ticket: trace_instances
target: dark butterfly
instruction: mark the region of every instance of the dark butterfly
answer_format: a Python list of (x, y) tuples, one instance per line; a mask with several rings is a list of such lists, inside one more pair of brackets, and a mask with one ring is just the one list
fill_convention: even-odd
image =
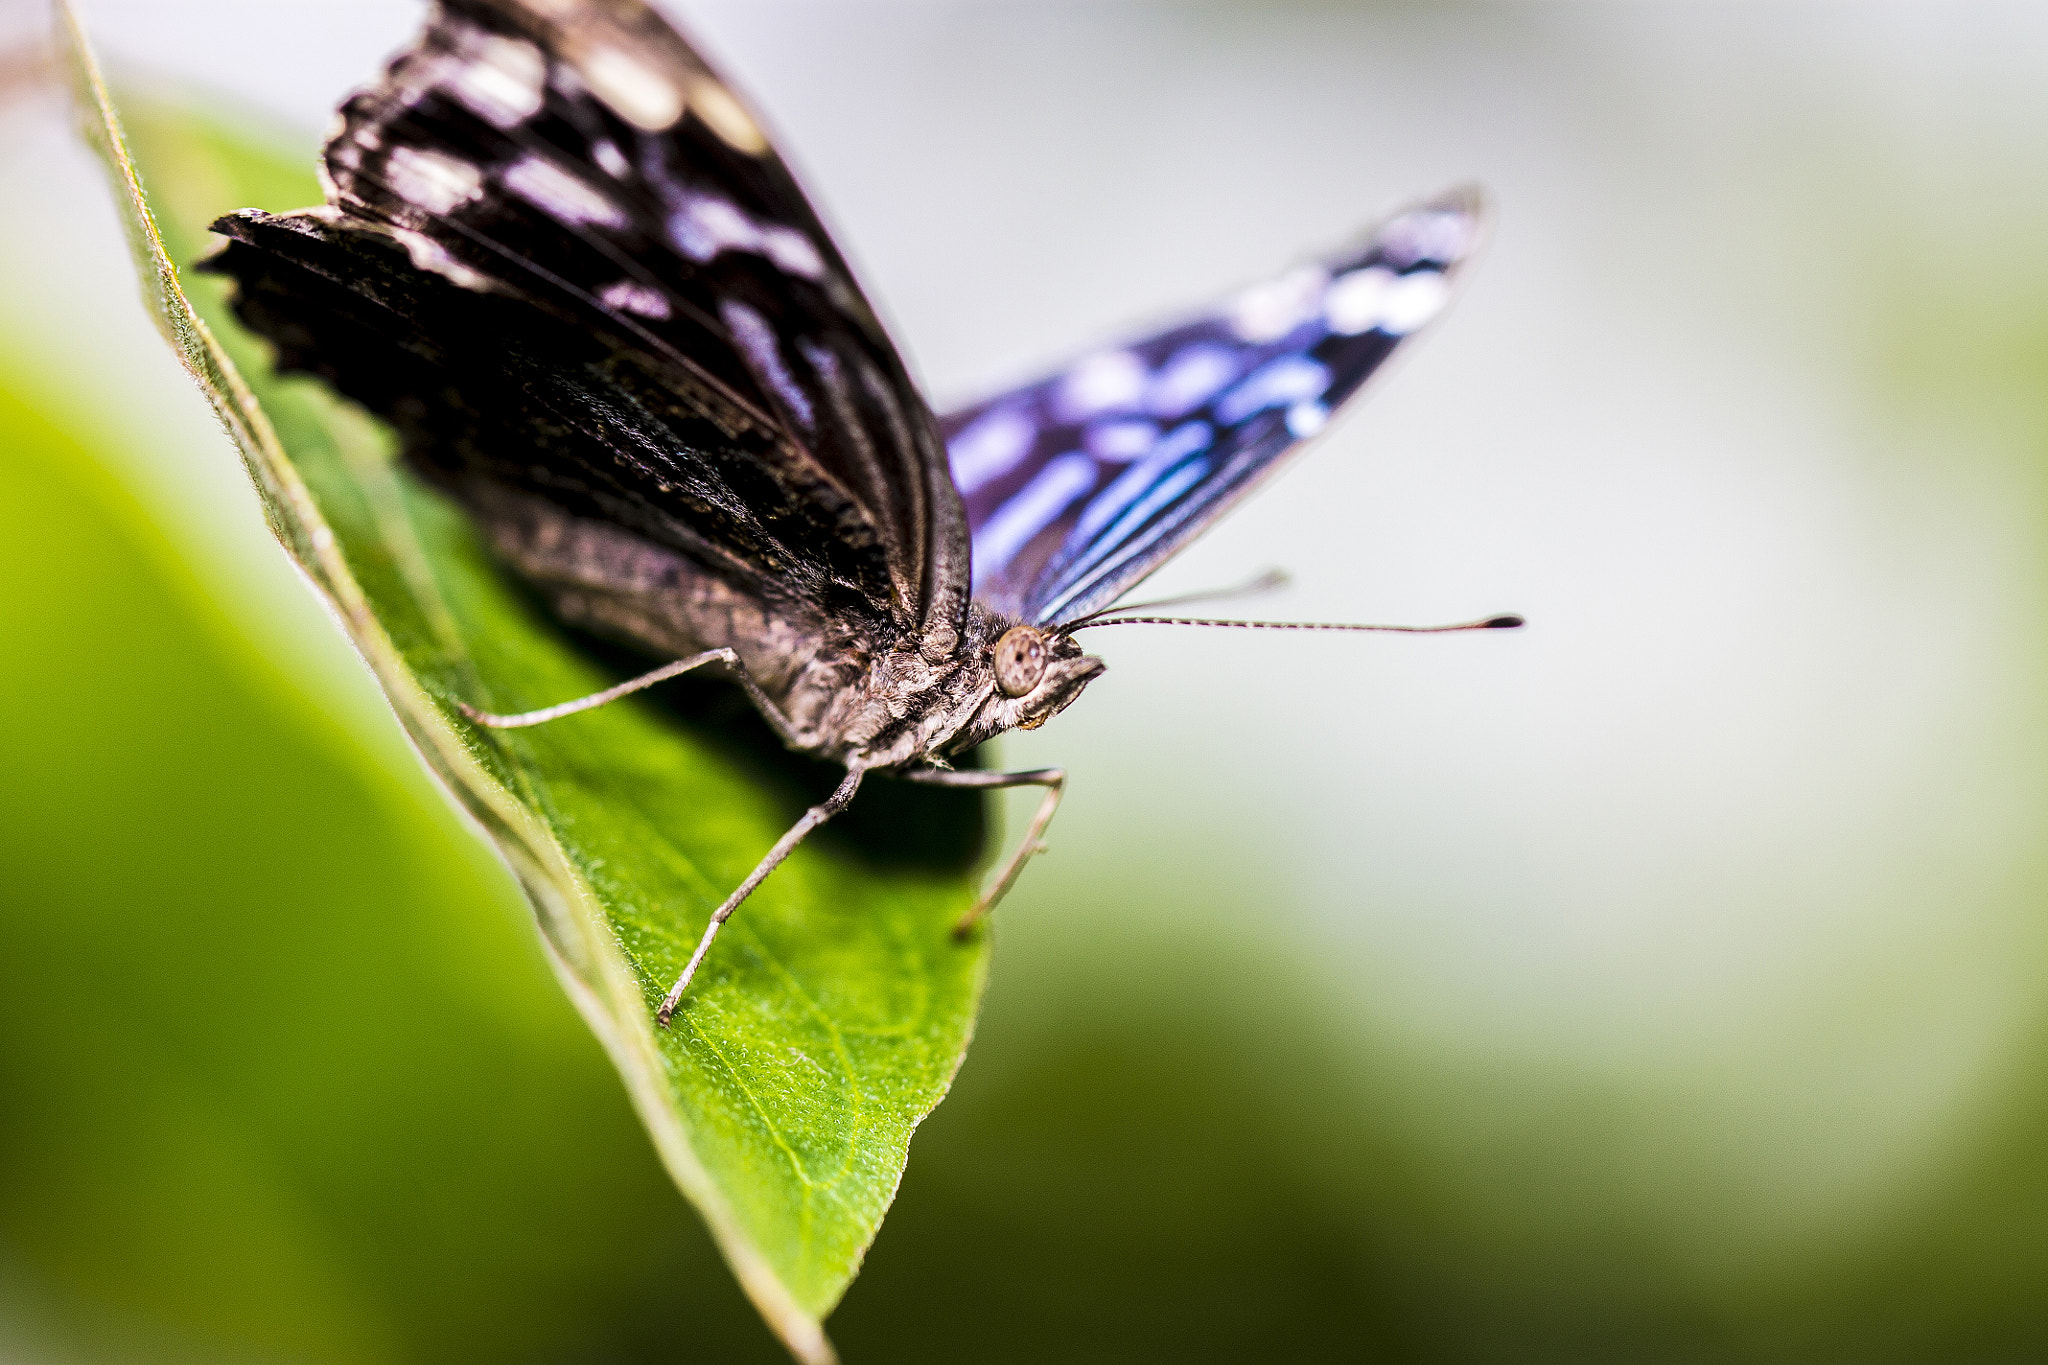
[(794, 826), (715, 914), (658, 1018), (665, 1024), (723, 921), (808, 832), (846, 806), (869, 771), (956, 788), (1046, 787), (1033, 825), (962, 928), (1008, 890), (1055, 810), (1064, 773), (957, 771), (947, 762), (1011, 727), (1035, 728), (1072, 702), (1105, 665), (1074, 642), (1107, 609), (1314, 435), (1402, 341), (1438, 312), (1477, 234), (1477, 197), (1458, 192), (1399, 214), (1356, 249), (1286, 274), (1179, 328), (1088, 356), (1045, 380), (941, 419), (930, 411), (809, 204), (743, 104), (676, 32), (638, 0), (440, 0), (419, 40), (347, 104), (323, 158), (331, 204), (283, 216), (244, 210), (214, 224), (230, 241), (206, 266), (237, 281), (237, 315), (276, 345), (279, 368), (314, 372), (394, 425), (410, 465), (470, 510), (504, 560), (574, 622), (676, 661), (604, 693), (518, 717), (463, 710), (487, 727), (540, 723), (721, 660), (791, 748), (844, 763), (845, 782)]

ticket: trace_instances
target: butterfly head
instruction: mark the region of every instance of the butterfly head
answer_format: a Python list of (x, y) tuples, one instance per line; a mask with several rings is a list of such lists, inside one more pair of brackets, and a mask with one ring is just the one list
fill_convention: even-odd
[(1026, 624), (1016, 624), (1001, 633), (988, 648), (987, 660), (993, 685), (970, 728), (981, 739), (1009, 729), (1035, 729), (1070, 704), (1105, 667), (1103, 660), (1086, 654), (1070, 635)]

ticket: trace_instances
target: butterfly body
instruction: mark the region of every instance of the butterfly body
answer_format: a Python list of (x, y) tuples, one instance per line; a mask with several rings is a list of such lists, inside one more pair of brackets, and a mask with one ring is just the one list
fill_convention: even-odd
[(724, 665), (792, 748), (844, 763), (849, 780), (794, 828), (714, 916), (690, 972), (723, 919), (810, 828), (845, 804), (868, 771), (970, 788), (1035, 783), (1050, 795), (980, 912), (1010, 884), (1050, 816), (1062, 774), (955, 771), (949, 762), (1005, 730), (1043, 725), (1104, 670), (1072, 638), (1302, 447), (1442, 305), (1477, 236), (1479, 201), (1463, 190), (1400, 213), (1356, 246), (1245, 292), (1179, 326), (1087, 355), (1045, 379), (942, 418), (927, 405), (819, 220), (747, 108), (679, 34), (639, 0), (438, 0), (420, 37), (347, 104), (323, 157), (330, 203), (283, 216), (245, 209), (214, 224), (228, 242), (204, 267), (233, 277), (238, 316), (275, 345), (279, 368), (315, 373), (395, 427), (407, 464), (469, 511), (502, 561), (543, 594), (562, 618), (676, 662), (587, 700), (509, 718), (457, 703), (484, 725), (538, 724), (694, 666)]
[(871, 772), (942, 763), (1013, 727), (1034, 728), (1071, 703), (1104, 666), (1064, 637), (1048, 637), (1046, 662), (1034, 685), (1012, 695), (999, 682), (995, 644), (1020, 624), (971, 602), (961, 627), (940, 636), (827, 616), (750, 592), (683, 555), (658, 548), (604, 520), (566, 516), (554, 502), (489, 492), (470, 505), (500, 558), (526, 580), (545, 590), (560, 618), (657, 656), (680, 658), (726, 647), (737, 653), (769, 720), (790, 748)]

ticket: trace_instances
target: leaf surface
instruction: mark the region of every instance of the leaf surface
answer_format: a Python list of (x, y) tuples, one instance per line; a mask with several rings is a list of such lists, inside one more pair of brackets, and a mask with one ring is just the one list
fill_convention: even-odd
[(509, 713), (587, 694), (646, 666), (572, 639), (491, 563), (463, 515), (405, 474), (380, 426), (309, 381), (274, 377), (263, 346), (234, 324), (221, 281), (179, 273), (208, 248), (207, 222), (233, 207), (288, 209), (319, 200), (310, 151), (297, 163), (230, 125), (172, 106), (130, 102), (133, 151), (74, 19), (64, 15), (84, 132), (106, 160), (152, 314), (235, 440), (276, 536), (334, 609), (424, 760), (494, 842), (522, 885), (562, 982), (611, 1055), (669, 1171), (705, 1219), (750, 1297), (800, 1360), (832, 1358), (820, 1321), (846, 1290), (895, 1193), (913, 1130), (943, 1096), (966, 1049), (987, 972), (988, 940), (954, 943), (949, 926), (970, 903), (982, 808), (966, 795), (871, 783), (842, 828), (830, 827), (798, 850), (730, 922), (669, 1031), (655, 1029), (652, 1014), (720, 899), (835, 776), (780, 753), (732, 688), (685, 684), (529, 730), (484, 732), (466, 723), (455, 701)]

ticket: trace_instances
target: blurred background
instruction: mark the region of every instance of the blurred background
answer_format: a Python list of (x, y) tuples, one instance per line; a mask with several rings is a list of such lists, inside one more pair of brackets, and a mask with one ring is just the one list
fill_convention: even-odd
[[(1494, 242), (1441, 327), (1311, 456), (1152, 581), (1177, 592), (1284, 565), (1297, 586), (1255, 609), (1280, 618), (1426, 621), (1521, 610), (1522, 634), (1402, 640), (1129, 629), (1097, 641), (1113, 668), (1059, 723), (1004, 743), (1005, 763), (1068, 765), (1071, 790), (1044, 857), (1005, 908), (987, 1013), (953, 1094), (917, 1137), (899, 1201), (830, 1330), (849, 1361), (2031, 1359), (2048, 1352), (2048, 90), (2048, 8), (1970, 3), (1052, 4), (679, 0), (673, 7), (766, 113), (934, 394), (958, 400), (1265, 273), (1418, 195), (1476, 178), (1495, 199)], [(652, 1155), (601, 1052), (555, 987), (509, 879), (424, 777), (355, 658), (267, 536), (228, 444), (142, 315), (104, 187), (56, 99), (13, 80), (0, 119), (0, 1359), (30, 1361), (777, 1360), (777, 1353)], [(408, 0), (80, 0), (118, 73), (209, 93), (309, 155), (330, 110), (417, 22)], [(0, 37), (34, 36), (42, 5), (0, 0)]]

